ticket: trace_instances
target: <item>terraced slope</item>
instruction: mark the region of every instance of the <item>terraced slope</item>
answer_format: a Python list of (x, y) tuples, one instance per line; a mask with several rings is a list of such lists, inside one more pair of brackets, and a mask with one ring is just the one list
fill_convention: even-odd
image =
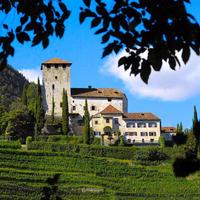
[(78, 155), (68, 155), (65, 153), (56, 153), (33, 151), (25, 151), (10, 149), (0, 148), (0, 199), (24, 200), (39, 199), (42, 197), (42, 189), (46, 184), (46, 179), (51, 176), (58, 173), (61, 175), (59, 186), (60, 195), (61, 195), (63, 199), (82, 199), (93, 200), (120, 199), (118, 200), (135, 199), (141, 200), (145, 199), (152, 200), (158, 199), (191, 200), (200, 200), (200, 192), (199, 188), (200, 180), (198, 173), (187, 179), (176, 179), (173, 175), (170, 163), (162, 164), (162, 166), (144, 166), (137, 164), (133, 161), (91, 157), (81, 157)]

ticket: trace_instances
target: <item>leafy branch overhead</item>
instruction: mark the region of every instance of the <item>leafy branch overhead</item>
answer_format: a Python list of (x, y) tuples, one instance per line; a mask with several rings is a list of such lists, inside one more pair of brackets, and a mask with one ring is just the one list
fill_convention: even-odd
[(1, 29), (3, 28), (5, 33), (4, 35), (0, 34), (0, 59), (1, 63), (0, 68), (7, 65), (7, 60), (8, 56), (14, 56), (14, 50), (13, 43), (16, 38), (19, 43), (23, 44), (26, 42), (31, 42), (32, 46), (35, 46), (41, 43), (44, 49), (49, 45), (49, 40), (50, 36), (54, 35), (60, 38), (64, 35), (65, 27), (64, 22), (69, 18), (70, 12), (65, 5), (62, 0), (53, 1), (29, 0), (23, 1), (19, 0), (15, 0), (9, 1), (10, 0), (0, 1), (0, 10), (1, 14), (7, 17), (14, 12), (19, 18), (19, 22), (15, 25), (12, 23), (3, 23)]
[[(152, 70), (160, 71), (162, 66), (163, 61), (167, 61), (171, 69), (175, 70), (176, 66), (180, 65), (180, 61), (176, 54), (176, 52), (182, 51), (182, 59), (185, 64), (188, 62), (192, 49), (198, 56), (200, 53), (200, 28), (199, 24), (191, 14), (186, 11), (186, 3), (190, 3), (190, 0), (138, 0), (116, 0), (111, 4), (107, 5), (106, 1), (98, 0), (83, 0), (85, 7), (81, 8), (80, 17), (80, 23), (83, 23), (88, 17), (91, 21), (91, 28), (97, 28), (95, 34), (102, 34), (102, 44), (106, 45), (103, 52), (103, 58), (113, 52), (118, 53), (121, 49), (126, 49), (128, 56), (120, 58), (118, 64), (124, 66), (125, 70), (130, 70), (130, 74), (138, 75), (139, 74), (144, 82), (147, 83)], [(147, 53), (147, 59), (142, 56), (144, 52)]]

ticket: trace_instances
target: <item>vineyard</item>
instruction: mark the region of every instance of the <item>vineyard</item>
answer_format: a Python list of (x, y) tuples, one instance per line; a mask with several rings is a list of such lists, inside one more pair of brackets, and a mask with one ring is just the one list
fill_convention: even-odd
[(123, 159), (107, 157), (98, 157), (85, 155), (71, 151), (58, 152), (39, 150), (22, 150), (17, 143), (5, 142), (0, 144), (0, 199), (24, 200), (39, 199), (43, 198), (43, 188), (47, 185), (46, 180), (56, 174), (60, 174), (58, 188), (59, 196), (63, 199), (104, 200), (109, 199), (124, 200), (128, 199), (145, 200), (162, 200), (166, 199), (175, 200), (200, 200), (200, 192), (199, 188), (200, 182), (200, 173), (194, 174), (185, 179), (174, 177), (172, 169), (172, 158), (165, 161), (148, 164), (143, 164), (133, 159)]

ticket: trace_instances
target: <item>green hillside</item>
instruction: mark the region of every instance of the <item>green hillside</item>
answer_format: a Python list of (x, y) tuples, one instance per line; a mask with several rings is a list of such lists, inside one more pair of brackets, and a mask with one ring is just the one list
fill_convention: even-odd
[(3, 69), (3, 71), (0, 71), (0, 104), (2, 104), (6, 106), (6, 108), (8, 108), (12, 101), (21, 96), (22, 94), (24, 84), (28, 82), (24, 76), (10, 66), (7, 66), (9, 67)]
[[(0, 199), (33, 200), (41, 199), (44, 195), (44, 188), (48, 189), (50, 187), (46, 182), (46, 180), (56, 174), (60, 174), (60, 178), (58, 186), (58, 195), (64, 200), (75, 200), (79, 199), (84, 200), (128, 200), (132, 199), (137, 200), (163, 200), (167, 199), (172, 200), (199, 200), (200, 194), (199, 190), (200, 178), (199, 172), (185, 179), (181, 178), (175, 178), (172, 169), (172, 159), (163, 162), (143, 164), (133, 159), (129, 159), (125, 160), (108, 157), (87, 156), (79, 153), (73, 153), (69, 151), (63, 153), (48, 151), (40, 151), (13, 149), (18, 147), (17, 144), (7, 145), (0, 143)], [(174, 149), (169, 150), (172, 156), (174, 153)], [(107, 150), (112, 149), (110, 146)]]

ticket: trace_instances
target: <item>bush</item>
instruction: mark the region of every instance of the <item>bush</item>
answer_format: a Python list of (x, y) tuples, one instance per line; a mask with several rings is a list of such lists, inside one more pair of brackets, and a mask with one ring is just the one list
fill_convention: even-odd
[(101, 138), (94, 137), (92, 144), (96, 145), (100, 145), (101, 143)]
[(169, 158), (167, 154), (163, 152), (158, 150), (159, 149), (150, 149), (146, 151), (142, 150), (142, 151), (140, 150), (135, 152), (135, 160), (142, 161), (160, 161), (167, 160)]
[(20, 149), (21, 148), (21, 144), (19, 140), (15, 141), (0, 141), (0, 148), (17, 149)]
[(70, 143), (68, 144), (75, 144), (73, 145), (83, 143), (83, 137), (79, 136), (73, 136), (57, 135), (52, 135), (48, 137), (47, 142), (54, 142), (59, 143), (66, 144)]
[(166, 146), (165, 143), (165, 138), (162, 136), (160, 136), (159, 139), (159, 143), (162, 148), (164, 148)]
[(31, 135), (30, 137), (29, 135), (26, 139), (26, 145), (29, 145), (31, 143), (32, 139)]

